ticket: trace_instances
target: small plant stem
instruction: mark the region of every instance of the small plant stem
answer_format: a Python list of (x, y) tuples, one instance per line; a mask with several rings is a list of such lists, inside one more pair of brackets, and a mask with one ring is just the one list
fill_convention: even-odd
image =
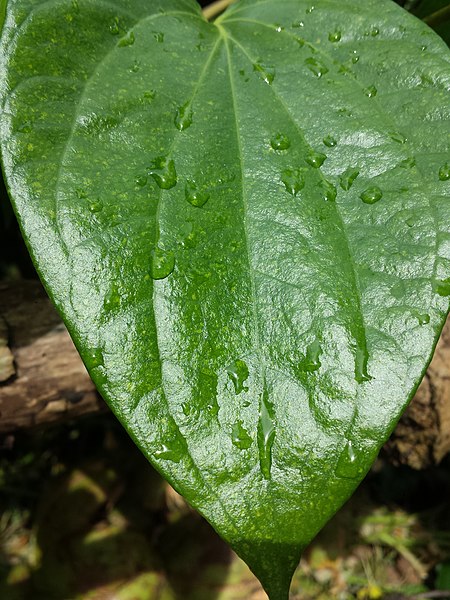
[(448, 5), (426, 17), (424, 20), (430, 27), (434, 27), (447, 21), (450, 20), (450, 5)]
[(203, 9), (203, 14), (206, 19), (210, 20), (215, 17), (221, 13), (231, 4), (236, 0), (217, 0), (211, 4)]

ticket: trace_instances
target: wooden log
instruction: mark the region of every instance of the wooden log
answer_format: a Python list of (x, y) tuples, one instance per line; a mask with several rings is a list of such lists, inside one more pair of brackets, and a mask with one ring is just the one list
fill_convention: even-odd
[[(15, 283), (0, 283), (0, 434), (9, 434), (18, 430), (77, 418), (83, 415), (109, 410), (97, 393), (63, 324), (39, 282), (35, 280), (22, 280)], [(450, 450), (450, 319), (438, 344), (434, 358), (414, 399), (400, 421), (393, 435), (384, 448), (383, 456), (395, 464), (405, 464), (417, 469), (439, 463)]]

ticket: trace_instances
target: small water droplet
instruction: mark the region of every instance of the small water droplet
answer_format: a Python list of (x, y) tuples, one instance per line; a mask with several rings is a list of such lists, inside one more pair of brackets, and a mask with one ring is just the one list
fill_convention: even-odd
[(175, 266), (175, 255), (172, 251), (163, 249), (159, 247), (156, 247), (153, 253), (151, 269), (151, 274), (153, 279), (158, 280), (164, 279), (168, 277), (173, 271)]
[(269, 399), (267, 388), (264, 385), (264, 390), (261, 396), (260, 404), (258, 428), (258, 445), (261, 471), (265, 480), (270, 478), (272, 462), (272, 450), (276, 434), (274, 422), (275, 413), (273, 405)]
[(161, 448), (154, 452), (154, 456), (159, 459), (168, 460), (172, 462), (179, 463), (182, 458), (182, 453), (178, 447), (174, 446), (170, 448), (170, 445), (162, 444)]
[(282, 172), (281, 177), (282, 182), (289, 194), (295, 196), (304, 188), (305, 184), (305, 180), (301, 169), (286, 169)]
[(277, 133), (270, 141), (270, 143), (273, 150), (280, 151), (287, 150), (291, 145), (290, 139), (289, 139), (287, 135), (281, 133)]
[(439, 172), (439, 180), (444, 181), (446, 181), (450, 179), (450, 163), (446, 163), (440, 167)]
[(337, 142), (335, 138), (331, 135), (327, 135), (323, 140), (323, 144), (328, 147), (333, 147), (337, 145)]
[(163, 43), (164, 41), (165, 34), (162, 32), (154, 32), (153, 36), (155, 40), (159, 43)]
[(351, 441), (347, 440), (345, 447), (339, 457), (336, 467), (335, 472), (338, 477), (350, 479), (354, 479), (360, 474), (359, 469), (357, 463), (357, 457), (355, 449)]
[(148, 180), (147, 176), (141, 175), (142, 176), (137, 176), (135, 180), (136, 187), (141, 188), (145, 186), (147, 184)]
[(359, 174), (359, 170), (355, 168), (349, 167), (340, 176), (340, 185), (343, 190), (348, 191), (352, 186)]
[(402, 133), (393, 131), (395, 132), (389, 132), (389, 135), (392, 140), (398, 143), (402, 144), (406, 143), (407, 139)]
[(274, 24), (275, 31), (279, 33), (280, 33), (285, 30), (284, 26), (283, 26), (279, 24)]
[(377, 37), (375, 36), (379, 35), (380, 31), (378, 27), (373, 27), (370, 32), (370, 35), (373, 37)]
[(374, 186), (366, 189), (360, 196), (362, 201), (367, 204), (374, 204), (380, 200), (383, 196), (382, 190), (378, 187)]
[(329, 181), (324, 179), (319, 182), (318, 186), (321, 190), (322, 196), (324, 200), (331, 201), (335, 201), (337, 196), (337, 190), (335, 185)]
[[(354, 54), (351, 59), (353, 64), (357, 64), (355, 63), (359, 62), (360, 58), (357, 54)], [(355, 50), (354, 52), (356, 52)]]
[(448, 279), (441, 280), (437, 279), (433, 280), (432, 284), (432, 288), (434, 292), (443, 297), (445, 297), (450, 296), (450, 278), (446, 278)]
[(333, 43), (338, 42), (340, 41), (342, 36), (341, 31), (337, 30), (334, 31), (329, 33), (328, 38), (329, 41)]
[(320, 341), (317, 337), (307, 348), (306, 352), (305, 357), (300, 363), (299, 368), (301, 371), (314, 372), (318, 370), (321, 367), (320, 356), (322, 353), (322, 349), (320, 343)]
[(250, 436), (243, 426), (242, 421), (238, 421), (233, 425), (232, 432), (232, 443), (240, 449), (244, 450), (250, 448), (253, 442)]
[(327, 158), (328, 157), (324, 154), (319, 152), (311, 151), (307, 157), (306, 156), (305, 160), (308, 164), (314, 168), (320, 168)]
[(201, 207), (209, 200), (210, 195), (206, 190), (201, 190), (197, 184), (192, 180), (187, 180), (185, 187), (185, 197), (188, 202), (193, 206), (197, 207)]
[(253, 71), (258, 74), (258, 75), (263, 81), (269, 85), (273, 83), (275, 76), (275, 70), (273, 67), (267, 66), (261, 63), (262, 62), (258, 62), (253, 64)]
[(367, 367), (369, 356), (366, 346), (365, 345), (358, 345), (355, 352), (355, 380), (360, 384), (369, 381), (373, 378), (368, 374)]
[(88, 367), (93, 368), (99, 367), (104, 365), (104, 357), (101, 348), (92, 348), (89, 352), (86, 361), (88, 363)]
[(294, 28), (300, 28), (304, 27), (304, 22), (302, 21), (296, 21), (292, 23), (291, 27)]
[(164, 156), (160, 156), (155, 158), (150, 165), (148, 170), (148, 174), (151, 175), (157, 184), (162, 189), (172, 189), (177, 183), (177, 176), (174, 161)]
[(315, 6), (313, 5), (306, 9), (306, 14), (310, 14), (315, 10)]
[(113, 35), (118, 35), (120, 31), (119, 22), (119, 17), (115, 16), (112, 23), (109, 27), (109, 32)]
[(105, 296), (103, 306), (105, 311), (113, 311), (119, 308), (121, 303), (121, 297), (118, 290), (116, 285), (114, 283), (108, 292)]
[(139, 71), (141, 67), (141, 63), (139, 60), (135, 60), (133, 64), (130, 68), (129, 71), (135, 73)]
[(365, 87), (364, 93), (368, 98), (375, 97), (377, 94), (377, 88), (374, 86), (372, 85), (366, 88)]
[(178, 108), (175, 117), (174, 123), (178, 130), (182, 131), (190, 127), (192, 123), (193, 118), (193, 114), (191, 108), (189, 100), (188, 102)]
[(120, 39), (118, 43), (118, 47), (127, 47), (133, 45), (135, 41), (135, 35), (133, 31), (129, 31), (124, 37)]
[(422, 326), (430, 323), (430, 315), (425, 313), (423, 314), (416, 312), (415, 311), (414, 315), (417, 319), (420, 325)]
[(315, 76), (319, 78), (328, 73), (329, 69), (322, 63), (313, 57), (308, 57), (304, 62), (307, 67)]
[(89, 211), (92, 213), (98, 213), (102, 211), (103, 209), (103, 202), (99, 199), (95, 201), (90, 203), (89, 206)]
[(305, 44), (305, 40), (304, 39), (297, 36), (293, 39), (295, 39), (298, 44), (299, 44), (300, 48), (303, 48)]
[(237, 359), (227, 367), (226, 371), (227, 371), (229, 377), (233, 384), (236, 394), (240, 394), (243, 390), (245, 393), (249, 389), (243, 385), (249, 376), (249, 371), (246, 363), (242, 359)]

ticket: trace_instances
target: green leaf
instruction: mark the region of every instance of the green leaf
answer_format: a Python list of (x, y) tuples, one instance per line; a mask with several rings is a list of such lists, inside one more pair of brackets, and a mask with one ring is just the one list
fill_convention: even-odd
[(194, 0), (9, 0), (0, 55), (1, 148), (6, 180), (26, 239), (44, 283), (65, 321), (97, 387), (147, 457), (252, 567), (273, 600), (287, 599), (290, 578), (304, 547), (360, 483), (423, 376), (450, 305), (450, 182), (448, 173), (450, 53), (441, 40), (422, 23), (388, 0), (330, 0), (240, 1), (213, 24), (205, 22)]

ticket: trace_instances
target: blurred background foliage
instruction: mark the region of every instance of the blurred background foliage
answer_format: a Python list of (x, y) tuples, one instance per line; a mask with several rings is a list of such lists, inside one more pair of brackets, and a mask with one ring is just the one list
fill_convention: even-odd
[[(112, 415), (90, 417), (42, 430), (24, 432), (0, 438), (0, 600), (263, 600), (265, 596), (255, 578), (214, 532), (148, 464)], [(392, 600), (450, 598), (450, 456), (440, 466), (420, 472), (391, 466), (381, 457), (349, 503), (340, 511), (305, 552), (292, 584), (292, 598), (298, 600)], [(36, 277), (8, 201), (4, 184), (0, 177), (0, 281)], [(398, 0), (399, 4), (429, 23), (450, 44), (450, 2), (443, 0)]]

